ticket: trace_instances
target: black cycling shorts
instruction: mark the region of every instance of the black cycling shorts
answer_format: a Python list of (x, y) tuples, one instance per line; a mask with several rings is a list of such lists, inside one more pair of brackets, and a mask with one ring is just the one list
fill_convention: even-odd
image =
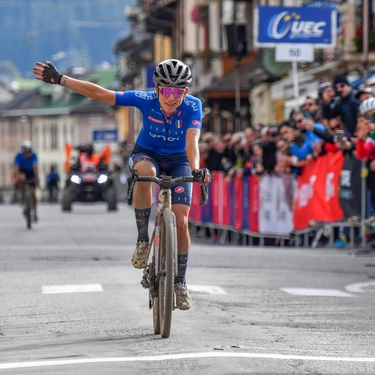
[[(144, 160), (150, 161), (155, 167), (157, 176), (160, 176), (161, 172), (174, 178), (184, 176), (191, 176), (192, 174), (189, 162), (188, 161), (186, 153), (181, 153), (169, 155), (161, 155), (148, 150), (146, 150), (136, 145), (129, 159), (129, 166), (132, 171), (138, 162)], [(171, 188), (171, 198), (172, 204), (182, 204), (190, 206), (192, 193), (192, 183), (181, 183)]]
[(33, 182), (30, 182), (29, 184), (30, 186), (35, 188), (36, 186), (35, 180), (34, 180), (35, 176), (34, 171), (30, 171), (20, 170), (20, 173), (24, 174), (26, 178), (26, 180), (33, 180)]

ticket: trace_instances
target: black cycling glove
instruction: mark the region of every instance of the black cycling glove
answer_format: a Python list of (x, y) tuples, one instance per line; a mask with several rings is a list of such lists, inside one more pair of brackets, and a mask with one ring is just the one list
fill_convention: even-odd
[(206, 173), (210, 176), (211, 175), (210, 171), (206, 168), (203, 168), (199, 169), (192, 171), (192, 175), (196, 181), (197, 180), (199, 182), (203, 182), (205, 177)]
[(47, 83), (54, 84), (60, 84), (62, 76), (57, 70), (54, 65), (50, 62), (48, 62), (45, 66), (42, 73), (43, 81)]

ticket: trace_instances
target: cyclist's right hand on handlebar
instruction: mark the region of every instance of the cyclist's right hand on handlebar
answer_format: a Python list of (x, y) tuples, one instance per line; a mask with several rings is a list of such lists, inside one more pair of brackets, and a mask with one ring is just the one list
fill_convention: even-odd
[(54, 65), (50, 62), (46, 61), (46, 63), (44, 66), (42, 73), (42, 80), (47, 83), (54, 84), (60, 84), (61, 79), (63, 75), (60, 74)]
[(192, 171), (192, 175), (196, 181), (201, 183), (204, 182), (207, 184), (208, 183), (211, 181), (211, 175), (210, 171), (206, 168), (200, 168), (202, 169), (197, 169)]

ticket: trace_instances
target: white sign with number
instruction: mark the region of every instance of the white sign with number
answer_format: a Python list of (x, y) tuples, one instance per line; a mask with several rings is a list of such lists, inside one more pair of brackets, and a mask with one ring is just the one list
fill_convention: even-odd
[(314, 50), (313, 45), (309, 44), (277, 44), (276, 49), (275, 60), (278, 62), (310, 62), (314, 61)]

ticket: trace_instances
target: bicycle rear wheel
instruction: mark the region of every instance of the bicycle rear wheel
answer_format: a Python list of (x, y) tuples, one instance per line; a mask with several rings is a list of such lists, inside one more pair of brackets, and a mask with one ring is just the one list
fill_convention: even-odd
[(173, 212), (169, 209), (165, 209), (160, 218), (160, 235), (159, 258), (158, 299), (160, 319), (160, 332), (162, 338), (168, 338), (170, 334), (173, 308), (174, 302), (174, 295), (175, 261), (175, 248), (177, 245), (177, 240), (175, 236), (175, 218)]
[(31, 192), (29, 187), (26, 187), (25, 191), (24, 204), (24, 214), (26, 218), (27, 228), (30, 229), (31, 229), (32, 224), (31, 215), (32, 207), (31, 196)]

